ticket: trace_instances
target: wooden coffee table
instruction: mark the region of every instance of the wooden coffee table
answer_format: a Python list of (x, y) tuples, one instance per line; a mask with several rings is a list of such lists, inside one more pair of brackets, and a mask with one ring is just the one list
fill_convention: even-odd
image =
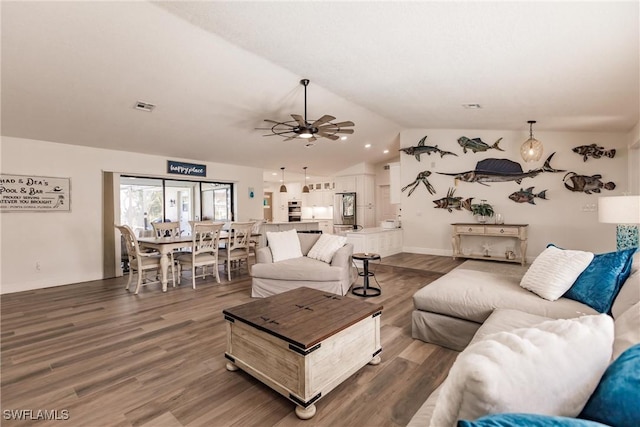
[(296, 404), (296, 415), (303, 420), (314, 416), (316, 411), (314, 403), (366, 364), (376, 365), (380, 363), (380, 317), (383, 306), (303, 287), (280, 294), (223, 310), (227, 326), (227, 349), (224, 356), (229, 360), (226, 366), (229, 371), (242, 369)]

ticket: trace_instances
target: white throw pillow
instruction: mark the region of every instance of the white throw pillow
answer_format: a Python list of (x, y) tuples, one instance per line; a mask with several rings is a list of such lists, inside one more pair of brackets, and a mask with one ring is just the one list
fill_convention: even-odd
[(272, 254), (273, 262), (276, 262), (294, 258), (298, 258), (303, 256), (301, 249), (300, 241), (297, 234), (297, 232), (294, 228), (293, 230), (278, 232), (266, 232), (267, 240)]
[(615, 329), (615, 337), (613, 347), (613, 352), (612, 359), (614, 360), (626, 350), (636, 344), (640, 343), (640, 302), (638, 302), (623, 313), (614, 321)]
[(468, 346), (456, 359), (442, 387), (430, 425), (436, 427), (455, 426), (458, 419), (472, 420), (485, 415), (499, 413), (528, 413), (572, 417), (578, 415), (595, 389), (611, 359), (614, 330), (612, 317), (602, 314), (570, 319), (547, 321), (533, 327), (487, 335), (484, 339)]
[(345, 245), (347, 240), (345, 236), (334, 235), (330, 234), (322, 234), (308, 253), (306, 257), (330, 263), (336, 251), (337, 251)]
[(523, 277), (520, 283), (520, 286), (533, 292), (541, 297), (550, 301), (554, 301), (561, 297), (573, 284), (578, 277), (592, 261), (594, 254), (590, 252), (560, 249), (554, 246), (549, 246), (536, 258)]

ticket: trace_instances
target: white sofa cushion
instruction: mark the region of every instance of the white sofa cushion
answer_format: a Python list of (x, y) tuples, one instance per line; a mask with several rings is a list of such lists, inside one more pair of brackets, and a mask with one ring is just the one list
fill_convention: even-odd
[(549, 246), (539, 255), (536, 258), (521, 280), (520, 286), (533, 292), (541, 297), (550, 301), (554, 301), (561, 297), (573, 284), (580, 275), (589, 265), (593, 259), (594, 254), (590, 252), (560, 249), (554, 246)]
[(298, 258), (303, 256), (301, 249), (300, 241), (296, 229), (279, 232), (266, 232), (267, 240), (272, 253), (273, 262), (277, 262), (289, 259)]
[(458, 356), (443, 385), (430, 425), (436, 427), (455, 426), (458, 419), (472, 420), (487, 414), (507, 412), (522, 412), (573, 417), (577, 416), (595, 389), (611, 358), (614, 331), (612, 318), (603, 314), (570, 319), (563, 319), (544, 322), (533, 327), (492, 334), (469, 346)]
[(556, 319), (561, 318), (572, 318), (587, 314), (597, 314), (596, 310), (580, 302), (564, 298), (552, 302), (542, 299), (535, 294), (519, 287), (520, 277), (514, 276), (499, 275), (489, 272), (470, 270), (459, 267), (439, 278), (416, 292), (413, 296), (414, 306), (419, 310), (446, 315), (459, 319), (469, 320), (478, 323), (483, 323), (496, 308), (506, 308), (524, 311), (533, 314)]
[(322, 234), (308, 253), (307, 256), (310, 258), (322, 261), (326, 263), (330, 263), (335, 253), (346, 244), (347, 240), (345, 236), (334, 235), (330, 234)]

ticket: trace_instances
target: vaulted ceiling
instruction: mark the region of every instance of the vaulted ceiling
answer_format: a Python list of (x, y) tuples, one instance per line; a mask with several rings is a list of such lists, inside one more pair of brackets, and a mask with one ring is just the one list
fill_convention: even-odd
[[(630, 131), (638, 121), (640, 84), (639, 5), (636, 1), (614, 2), (268, 2), (2, 2), (2, 135), (258, 167), (276, 171), (283, 165), (294, 172), (307, 165), (311, 175), (329, 175), (360, 162), (383, 162), (398, 155), (398, 134), (405, 128), (510, 129), (528, 132), (527, 120), (537, 120), (536, 131)], [(308, 115), (311, 120), (326, 114), (355, 122), (355, 133), (345, 141), (319, 140), (308, 149), (301, 139), (285, 141), (280, 136), (263, 136), (264, 119), (291, 120), (290, 114), (304, 114), (302, 78), (308, 78)], [(157, 105), (151, 114), (133, 109), (136, 100)], [(482, 109), (465, 109), (462, 104), (480, 104)]]

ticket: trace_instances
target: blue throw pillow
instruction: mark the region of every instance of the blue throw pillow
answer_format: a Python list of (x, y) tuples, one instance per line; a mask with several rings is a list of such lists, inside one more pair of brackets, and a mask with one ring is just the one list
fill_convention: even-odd
[(609, 314), (614, 301), (622, 285), (630, 275), (633, 256), (637, 248), (595, 255), (592, 261), (589, 265), (580, 275), (569, 290), (563, 296), (567, 298), (581, 302), (591, 307), (601, 313), (605, 313)]
[(592, 420), (614, 426), (640, 426), (640, 344), (637, 344), (624, 352), (607, 368), (596, 389), (577, 418)]
[(482, 417), (474, 421), (459, 420), (456, 427), (513, 427), (517, 426), (538, 427), (601, 427), (604, 425), (599, 423), (580, 419), (565, 417), (533, 414), (517, 413), (506, 413), (502, 414), (495, 414)]

